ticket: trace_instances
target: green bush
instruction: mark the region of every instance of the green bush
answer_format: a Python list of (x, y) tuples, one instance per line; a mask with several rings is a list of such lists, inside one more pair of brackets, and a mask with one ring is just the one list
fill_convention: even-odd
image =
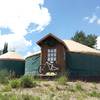
[(15, 80), (11, 80), (10, 83), (11, 87), (14, 88), (19, 88), (20, 86), (20, 81), (17, 79), (13, 79)]
[(75, 89), (79, 91), (83, 91), (83, 89), (80, 82), (77, 82), (76, 85)]
[(10, 89), (12, 89), (10, 85), (5, 85), (3, 89), (2, 88), (2, 92), (8, 92), (12, 90)]
[(26, 94), (27, 95), (22, 95), (23, 100), (40, 100), (40, 97), (36, 96), (34, 96)]
[(63, 85), (65, 85), (68, 80), (66, 76), (62, 76), (57, 79), (58, 84)]
[(26, 75), (22, 77), (21, 80), (21, 86), (24, 88), (31, 88), (36, 86), (36, 82), (34, 80), (32, 76)]
[(9, 81), (9, 74), (7, 70), (3, 69), (4, 70), (0, 70), (0, 83), (3, 84), (7, 84)]
[(0, 93), (0, 100), (9, 100), (7, 94), (6, 96)]
[(97, 91), (92, 91), (92, 92), (88, 94), (92, 97), (96, 97), (100, 98), (100, 93), (96, 92)]

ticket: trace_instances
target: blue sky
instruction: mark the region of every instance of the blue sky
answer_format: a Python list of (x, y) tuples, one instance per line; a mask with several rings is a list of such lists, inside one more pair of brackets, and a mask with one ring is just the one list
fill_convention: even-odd
[(84, 20), (84, 17), (92, 17), (92, 15), (96, 15), (96, 16), (100, 17), (100, 9), (96, 9), (97, 6), (99, 6), (100, 2), (99, 0), (46, 0), (45, 6), (47, 7), (50, 12), (51, 16), (52, 16), (52, 20), (51, 22), (48, 26), (43, 32), (45, 33), (52, 32), (58, 35), (59, 37), (64, 38), (68, 38), (72, 37), (77, 30), (82, 30), (89, 34), (91, 33), (99, 35), (100, 31), (100, 25), (98, 25), (94, 23), (88, 23), (88, 21)]
[[(3, 17), (4, 18), (2, 23), (0, 19), (0, 22), (3, 24), (0, 24), (0, 37), (3, 41), (2, 43), (6, 42), (3, 40), (6, 39), (11, 48), (9, 49), (15, 49), (16, 51), (17, 52), (23, 55), (23, 56), (28, 55), (38, 50), (39, 50), (39, 48), (36, 44), (36, 42), (44, 36), (49, 33), (52, 33), (62, 39), (70, 39), (74, 34), (77, 31), (83, 30), (86, 34), (96, 34), (98, 37), (98, 47), (100, 47), (100, 4), (100, 0), (8, 0), (9, 1), (5, 0), (4, 1), (8, 2), (9, 6), (16, 8), (14, 10), (15, 14), (14, 16), (12, 9), (13, 8), (4, 10), (6, 12), (8, 12), (8, 14), (4, 14)], [(0, 0), (0, 4), (5, 5), (5, 3), (2, 3), (2, 0)], [(22, 11), (21, 13), (17, 13), (17, 14), (15, 13), (20, 11)], [(16, 3), (14, 6), (14, 2), (16, 1)], [(30, 4), (34, 4), (34, 7)], [(3, 11), (1, 10), (0, 10), (1, 13)], [(2, 47), (2, 46), (0, 47), (1, 49)], [(20, 2), (20, 7), (19, 4)], [(30, 8), (28, 9), (25, 8)], [(23, 4), (24, 2), (24, 6)]]

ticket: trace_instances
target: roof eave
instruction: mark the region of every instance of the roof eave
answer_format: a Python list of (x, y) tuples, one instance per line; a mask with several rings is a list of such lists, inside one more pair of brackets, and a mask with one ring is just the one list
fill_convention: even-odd
[(51, 33), (50, 33), (38, 41), (36, 43), (40, 46), (42, 41), (49, 37), (50, 36), (51, 36), (59, 42), (64, 45), (64, 47), (68, 49), (66, 45), (63, 40), (60, 39)]

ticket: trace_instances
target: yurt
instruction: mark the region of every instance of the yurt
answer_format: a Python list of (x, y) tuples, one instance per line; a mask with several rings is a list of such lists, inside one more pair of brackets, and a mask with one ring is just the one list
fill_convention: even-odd
[(39, 74), (38, 69), (40, 65), (40, 53), (42, 52), (39, 51), (37, 52), (36, 52), (29, 56), (25, 59), (25, 74), (27, 75), (31, 74), (32, 75), (38, 75)]
[(20, 55), (15, 52), (8, 52), (0, 56), (0, 70), (6, 70), (10, 73), (12, 73), (16, 75), (17, 76), (19, 76), (24, 75), (25, 67), (25, 61)]
[[(42, 75), (48, 71), (46, 70), (48, 66), (45, 66), (46, 63), (47, 61), (52, 63), (56, 65), (53, 66), (58, 68), (56, 69), (59, 69), (59, 73), (57, 70), (58, 74), (60, 74), (67, 73), (71, 79), (75, 79), (92, 80), (100, 80), (100, 51), (89, 47), (79, 43), (72, 40), (62, 40), (50, 33), (38, 41), (37, 43), (40, 47), (41, 49), (41, 53), (35, 54), (30, 56), (26, 58), (26, 62), (25, 69), (28, 69), (25, 71), (29, 73), (36, 72), (39, 67), (40, 67), (39, 64), (41, 65), (45, 65), (40, 69), (44, 70), (43, 71)], [(50, 67), (49, 69), (48, 67), (49, 71), (51, 71)], [(55, 70), (54, 71), (55, 73)]]

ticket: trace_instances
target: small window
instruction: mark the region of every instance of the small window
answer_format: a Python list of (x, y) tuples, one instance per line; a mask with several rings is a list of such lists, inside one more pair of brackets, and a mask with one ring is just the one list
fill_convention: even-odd
[(48, 61), (52, 62), (56, 61), (56, 56), (57, 52), (56, 49), (48, 49)]

